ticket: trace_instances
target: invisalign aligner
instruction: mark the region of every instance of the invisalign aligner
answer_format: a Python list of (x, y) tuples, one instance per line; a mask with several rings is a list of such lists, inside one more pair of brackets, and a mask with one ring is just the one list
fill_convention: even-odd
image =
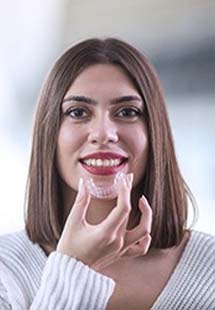
[(90, 178), (86, 183), (88, 190), (92, 196), (96, 197), (97, 198), (103, 199), (105, 198), (112, 199), (116, 197), (117, 197), (119, 188), (119, 182), (122, 177), (125, 174), (120, 172), (116, 174), (114, 178), (113, 184), (109, 185), (101, 186), (97, 186), (93, 180), (93, 178)]

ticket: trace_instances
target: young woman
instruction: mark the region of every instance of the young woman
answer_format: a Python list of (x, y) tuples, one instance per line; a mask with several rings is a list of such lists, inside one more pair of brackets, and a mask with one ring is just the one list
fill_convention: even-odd
[(79, 43), (68, 50), (58, 60), (49, 74), (40, 96), (36, 112), (32, 151), (27, 190), (27, 202), (26, 227), (24, 231), (0, 237), (0, 301), (1, 309), (53, 309), (58, 310), (133, 309), (215, 309), (215, 238), (209, 235), (187, 229), (187, 201), (189, 191), (180, 173), (176, 159), (170, 127), (160, 84), (155, 72), (144, 55), (125, 42), (111, 38), (106, 40), (92, 39)]

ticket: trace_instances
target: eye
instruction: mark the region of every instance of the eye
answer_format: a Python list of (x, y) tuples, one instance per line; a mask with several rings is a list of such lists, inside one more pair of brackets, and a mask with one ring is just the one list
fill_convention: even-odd
[(71, 108), (73, 109), (69, 109), (68, 112), (67, 110), (65, 114), (75, 119), (82, 119), (88, 117), (88, 114), (86, 110), (82, 108)]
[(142, 111), (138, 109), (134, 108), (124, 108), (120, 110), (117, 114), (118, 117), (132, 118), (137, 117), (141, 115), (142, 115)]

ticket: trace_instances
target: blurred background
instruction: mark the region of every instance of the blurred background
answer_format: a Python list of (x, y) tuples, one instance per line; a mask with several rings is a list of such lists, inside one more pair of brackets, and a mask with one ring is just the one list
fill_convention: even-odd
[(215, 235), (215, 0), (210, 0), (163, 0), (159, 1), (151, 0), (111, 0), (107, 1), (97, 0), (32, 0), (6, 1), (0, 0), (0, 159), (0, 234), (14, 231), (23, 227), (24, 201), (25, 188), (30, 152), (33, 117), (37, 96), (47, 73), (56, 58), (70, 45), (84, 39), (97, 36), (102, 37), (112, 36), (128, 41), (144, 52), (154, 64), (158, 72), (164, 88), (169, 115), (173, 131), (177, 155), (182, 172), (195, 197), (199, 207), (199, 218), (195, 228)]

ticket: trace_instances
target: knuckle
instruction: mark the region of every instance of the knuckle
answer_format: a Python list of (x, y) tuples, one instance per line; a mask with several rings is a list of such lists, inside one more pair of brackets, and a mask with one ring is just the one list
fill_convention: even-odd
[(148, 243), (151, 243), (152, 238), (149, 232), (145, 237), (145, 241)]
[(131, 205), (129, 204), (125, 204), (122, 210), (122, 212), (124, 215), (128, 215), (130, 213), (131, 209)]
[(150, 231), (150, 227), (146, 227), (143, 231), (144, 238), (145, 238), (150, 235), (151, 229)]
[(145, 255), (147, 253), (151, 243), (152, 238), (150, 237), (152, 236), (148, 234), (144, 239), (145, 239), (144, 242), (145, 240), (144, 244), (144, 248), (143, 251)]

